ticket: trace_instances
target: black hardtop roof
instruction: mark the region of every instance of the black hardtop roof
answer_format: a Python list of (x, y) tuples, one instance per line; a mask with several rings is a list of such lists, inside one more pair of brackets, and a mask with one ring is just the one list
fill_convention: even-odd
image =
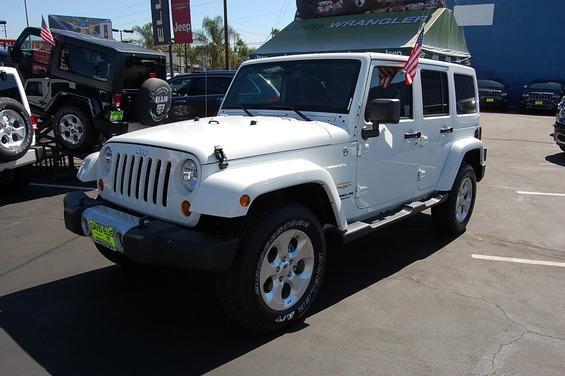
[[(63, 37), (78, 40), (84, 42), (101, 46), (112, 49), (119, 52), (149, 55), (153, 55), (161, 57), (165, 57), (164, 53), (138, 46), (134, 44), (120, 42), (115, 40), (101, 38), (72, 31), (55, 29), (51, 29), (51, 31), (54, 36), (59, 35)], [(39, 31), (41, 28), (30, 28)]]

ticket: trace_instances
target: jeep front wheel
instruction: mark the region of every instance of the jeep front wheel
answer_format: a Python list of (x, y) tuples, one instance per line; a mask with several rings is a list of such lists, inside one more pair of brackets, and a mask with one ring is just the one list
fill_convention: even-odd
[(477, 181), (474, 169), (469, 164), (465, 163), (461, 166), (447, 200), (443, 203), (432, 208), (432, 213), (433, 219), (440, 229), (445, 232), (452, 235), (459, 235), (465, 232), (473, 211), (476, 197), (476, 193)]
[(75, 106), (63, 106), (54, 114), (54, 133), (59, 143), (65, 148), (73, 151), (90, 152), (98, 139), (98, 134), (94, 129), (91, 120), (84, 111)]
[(242, 326), (254, 331), (261, 332), (279, 330), (292, 323), (299, 321), (304, 315), (314, 300), (319, 290), (325, 269), (325, 243), (319, 221), (309, 209), (298, 205), (290, 205), (276, 210), (266, 211), (256, 216), (250, 222), (243, 234), (237, 259), (232, 269), (218, 277), (218, 293), (220, 302), (229, 317)]

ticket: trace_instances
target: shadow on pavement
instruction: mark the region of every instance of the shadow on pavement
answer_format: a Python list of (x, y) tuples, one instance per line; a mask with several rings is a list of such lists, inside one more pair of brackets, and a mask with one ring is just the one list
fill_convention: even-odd
[(546, 161), (551, 163), (557, 165), (565, 167), (565, 152), (561, 152), (556, 154), (550, 155), (545, 158)]
[[(213, 281), (209, 275), (198, 275), (168, 271), (145, 272), (130, 278), (117, 267), (112, 266), (85, 273), (10, 294), (0, 298), (0, 325), (18, 345), (51, 374), (200, 374), (218, 367), (271, 341), (279, 335), (260, 336), (247, 333), (227, 321), (215, 299)], [(421, 214), (390, 228), (343, 247), (332, 247), (328, 259), (328, 268), (322, 289), (311, 313), (319, 312), (395, 273), (418, 260), (425, 259), (455, 239), (441, 237), (434, 227), (429, 215)], [(306, 323), (290, 329), (298, 332)]]

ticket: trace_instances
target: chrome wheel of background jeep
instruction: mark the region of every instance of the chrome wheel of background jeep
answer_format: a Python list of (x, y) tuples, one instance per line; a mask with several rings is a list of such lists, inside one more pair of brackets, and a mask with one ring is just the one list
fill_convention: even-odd
[(85, 137), (85, 129), (84, 125), (80, 119), (76, 115), (72, 114), (66, 114), (60, 118), (59, 123), (59, 131), (61, 138), (63, 142), (69, 145), (74, 146), (80, 145), (83, 141)]
[(277, 237), (264, 257), (260, 270), (260, 282), (261, 296), (265, 304), (270, 308), (277, 311), (283, 311), (291, 307), (299, 301), (306, 291), (312, 278), (314, 266), (314, 251), (313, 244), (305, 233), (299, 230), (292, 229), (284, 232)]
[(466, 220), (469, 214), (471, 207), (473, 199), (473, 185), (471, 179), (467, 177), (461, 183), (457, 197), (456, 206), (456, 218), (460, 223)]
[(7, 109), (0, 112), (0, 147), (10, 150), (18, 149), (23, 143), (26, 136), (26, 125), (25, 121), (19, 113), (11, 109)]

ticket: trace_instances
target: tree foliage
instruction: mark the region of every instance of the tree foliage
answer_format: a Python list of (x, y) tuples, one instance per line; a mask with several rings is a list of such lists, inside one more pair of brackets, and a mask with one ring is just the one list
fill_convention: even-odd
[[(173, 50), (177, 55), (184, 57), (186, 52), (188, 62), (191, 66), (194, 65), (204, 66), (208, 69), (223, 69), (225, 65), (224, 40), (224, 26), (222, 17), (218, 16), (213, 18), (205, 17), (203, 20), (201, 29), (193, 31), (193, 35), (194, 43), (185, 48), (184, 45), (174, 45)], [(254, 52), (233, 28), (228, 27), (229, 53), (229, 63), (231, 69), (235, 69)], [(146, 48), (162, 51), (167, 51), (167, 46), (156, 46), (153, 42), (153, 32), (151, 23), (134, 26), (133, 29), (138, 37), (133, 42)]]

